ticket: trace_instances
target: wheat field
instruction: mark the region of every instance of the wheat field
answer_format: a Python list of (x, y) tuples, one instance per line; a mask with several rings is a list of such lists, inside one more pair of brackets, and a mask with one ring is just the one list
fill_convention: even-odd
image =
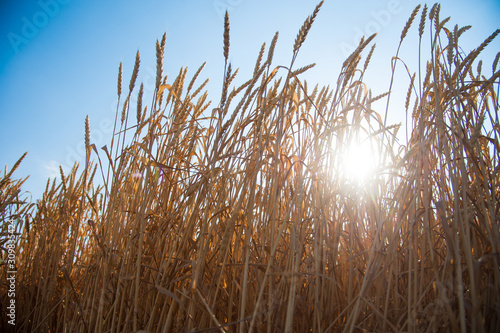
[[(43, 198), (35, 203), (20, 200), (24, 180), (14, 178), (13, 173), (25, 155), (9, 170), (5, 169), (0, 179), (0, 212), (2, 220), (1, 331), (22, 332), (496, 332), (500, 331), (500, 136), (498, 92), (500, 51), (492, 60), (493, 68), (483, 68), (479, 55), (499, 33), (499, 29), (466, 55), (459, 46), (461, 35), (471, 28), (451, 25), (450, 18), (440, 19), (440, 5), (415, 7), (403, 29), (391, 72), (407, 71), (408, 82), (391, 82), (388, 92), (374, 97), (362, 79), (375, 49), (375, 35), (364, 38), (344, 62), (337, 81), (323, 88), (303, 80), (300, 76), (315, 64), (295, 69), (294, 62), (321, 8), (322, 1), (305, 21), (295, 39), (290, 65), (272, 64), (278, 34), (260, 49), (252, 75), (240, 87), (233, 84), (238, 72), (230, 64), (230, 23), (226, 12), (223, 37), (224, 77), (220, 101), (208, 102), (207, 80), (202, 79), (204, 64), (192, 75), (183, 67), (174, 79), (163, 74), (166, 34), (156, 44), (157, 75), (154, 96), (144, 96), (144, 86), (137, 81), (141, 59), (138, 51), (128, 88), (119, 64), (116, 118), (112, 141), (101, 149), (90, 142), (90, 119), (85, 119), (86, 160), (68, 173), (48, 182)], [(377, 152), (378, 166), (359, 184), (345, 175), (341, 159), (353, 140), (365, 138)], [(16, 327), (7, 323), (7, 220), (16, 220)], [(387, 123), (393, 84), (408, 85), (405, 107), (408, 141), (397, 140), (402, 126)], [(429, 37), (431, 52), (419, 48), (419, 65), (414, 74), (397, 55), (405, 43), (419, 43)], [(408, 31), (418, 30), (418, 41), (408, 40)], [(130, 104), (136, 93), (137, 105)]]

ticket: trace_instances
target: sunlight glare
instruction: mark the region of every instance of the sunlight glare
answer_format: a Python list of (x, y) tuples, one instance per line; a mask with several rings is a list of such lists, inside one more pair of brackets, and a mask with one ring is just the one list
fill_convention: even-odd
[(377, 146), (374, 142), (367, 138), (363, 140), (353, 140), (348, 146), (343, 155), (342, 164), (343, 173), (345, 178), (357, 184), (361, 184), (371, 176), (372, 176), (379, 163), (379, 156)]

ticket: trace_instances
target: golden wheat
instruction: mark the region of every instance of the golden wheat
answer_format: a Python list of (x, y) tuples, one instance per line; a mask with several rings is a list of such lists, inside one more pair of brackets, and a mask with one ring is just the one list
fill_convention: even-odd
[[(424, 76), (410, 73), (405, 103), (406, 113), (414, 99), (414, 107), (407, 125), (407, 142), (397, 144), (397, 125), (386, 124), (391, 89), (375, 97), (363, 82), (375, 45), (363, 56), (375, 35), (361, 41), (357, 49), (345, 60), (334, 87), (311, 85), (302, 77), (314, 64), (294, 69), (294, 61), (323, 2), (305, 21), (294, 41), (291, 66), (272, 65), (278, 34), (259, 50), (252, 76), (238, 86), (233, 86), (238, 72), (229, 63), (229, 17), (226, 12), (223, 37), (224, 75), (220, 103), (210, 111), (206, 88), (208, 79), (198, 82), (205, 64), (201, 65), (188, 82), (188, 68), (181, 68), (176, 78), (163, 76), (163, 60), (166, 35), (156, 43), (156, 84), (148, 114), (142, 104), (144, 86), (141, 82), (137, 104), (137, 122), (132, 139), (125, 145), (130, 97), (139, 73), (140, 55), (137, 51), (127, 98), (120, 103), (123, 68), (119, 66), (117, 112), (110, 147), (103, 146), (104, 158), (91, 142), (89, 118), (85, 119), (86, 160), (82, 173), (76, 164), (66, 176), (60, 168), (61, 183), (47, 182), (46, 192), (36, 206), (18, 198), (23, 180), (12, 181), (12, 174), (26, 154), (0, 179), (0, 215), (3, 221), (17, 218), (17, 332), (250, 332), (463, 331), (492, 332), (500, 330), (500, 234), (498, 214), (500, 203), (498, 99), (494, 87), (500, 75), (495, 56), (492, 76), (486, 77), (477, 56), (498, 35), (498, 30), (465, 57), (458, 57), (461, 33), (469, 28), (447, 29), (448, 18), (440, 22), (438, 5), (423, 8), (418, 30), (420, 47), (426, 20), (430, 21), (432, 48)], [(365, 134), (379, 150), (381, 165), (360, 187), (343, 175), (341, 152)], [(403, 29), (394, 59), (399, 59), (399, 50), (421, 6), (415, 7)], [(385, 99), (385, 116), (372, 108)], [(97, 169), (101, 169), (104, 186), (95, 186)], [(4, 306), (0, 330), (8, 330)], [(1, 303), (8, 301), (3, 284)], [(2, 224), (2, 244), (8, 228)], [(109, 164), (105, 177), (102, 161)], [(7, 273), (5, 264), (1, 270), (3, 280)], [(116, 127), (121, 106), (121, 126)]]

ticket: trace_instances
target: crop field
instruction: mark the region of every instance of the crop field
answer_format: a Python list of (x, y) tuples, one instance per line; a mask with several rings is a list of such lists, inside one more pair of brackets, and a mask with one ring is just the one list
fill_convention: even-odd
[[(440, 6), (418, 5), (409, 15), (392, 62), (392, 71), (406, 71), (411, 85), (393, 81), (385, 94), (374, 96), (363, 80), (375, 48), (376, 35), (366, 36), (342, 65), (337, 81), (324, 88), (301, 78), (314, 64), (299, 68), (294, 64), (317, 15), (321, 15), (321, 1), (304, 22), (295, 39), (289, 65), (272, 63), (278, 34), (260, 49), (252, 74), (239, 85), (233, 84), (238, 72), (230, 63), (230, 22), (226, 12), (221, 55), (225, 60), (221, 98), (210, 103), (202, 66), (193, 73), (182, 67), (176, 78), (163, 75), (166, 34), (156, 42), (156, 82), (153, 96), (145, 96), (143, 84), (137, 81), (141, 60), (139, 51), (134, 62), (118, 65), (117, 92), (116, 120), (111, 142), (101, 148), (90, 142), (91, 119), (85, 118), (86, 159), (69, 172), (49, 181), (42, 199), (33, 204), (20, 199), (24, 179), (17, 179), (14, 172), (26, 154), (0, 174), (1, 255), (0, 330), (9, 331), (8, 317), (9, 235), (16, 235), (16, 332), (480, 332), (500, 332), (500, 198), (499, 55), (490, 60), (494, 68), (483, 67), (480, 54), (499, 33), (498, 29), (467, 54), (460, 47), (460, 38), (471, 26), (459, 27), (440, 17)], [(400, 47), (430, 39), (431, 50), (419, 48), (419, 67), (413, 74), (398, 55)], [(404, 111), (391, 108), (392, 86), (408, 85)], [(405, 112), (407, 124), (388, 124), (387, 112)], [(130, 80), (123, 77), (123, 68), (134, 66)], [(408, 40), (410, 30), (419, 40)]]

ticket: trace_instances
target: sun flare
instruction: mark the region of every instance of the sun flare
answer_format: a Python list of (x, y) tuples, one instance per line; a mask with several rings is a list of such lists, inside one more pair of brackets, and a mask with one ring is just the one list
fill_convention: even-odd
[(368, 138), (362, 139), (353, 139), (346, 147), (341, 159), (341, 171), (344, 178), (357, 184), (362, 184), (373, 175), (380, 162), (378, 148), (375, 142), (374, 142)]

